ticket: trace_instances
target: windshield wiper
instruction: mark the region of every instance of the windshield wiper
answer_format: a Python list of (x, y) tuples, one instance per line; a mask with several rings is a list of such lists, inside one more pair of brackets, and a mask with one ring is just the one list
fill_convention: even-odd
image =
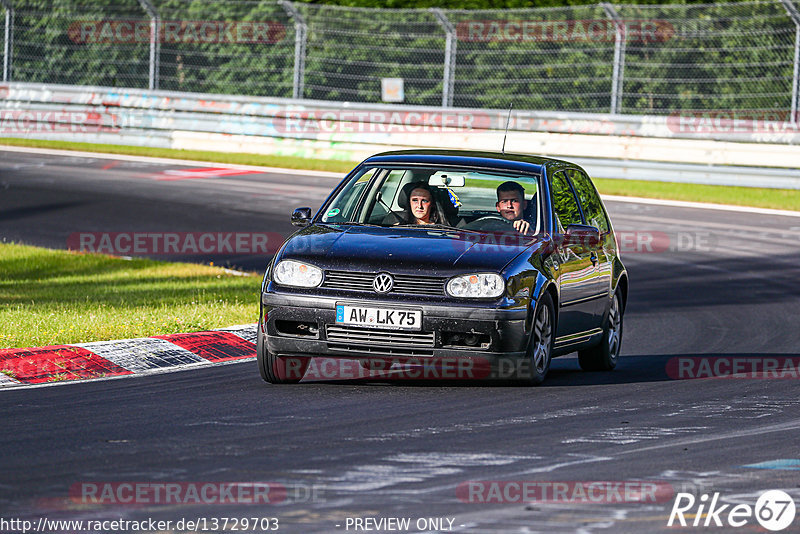
[(349, 221), (344, 221), (340, 222), (326, 222), (322, 224), (353, 226), (364, 226), (377, 227), (381, 227), (380, 225), (369, 223), (365, 223)]
[(443, 229), (457, 231), (461, 232), (480, 233), (475, 230), (465, 228), (461, 228), (454, 226), (445, 224), (437, 223), (430, 224), (424, 225), (410, 223), (412, 224), (407, 224), (393, 225), (393, 227), (415, 227), (421, 229)]

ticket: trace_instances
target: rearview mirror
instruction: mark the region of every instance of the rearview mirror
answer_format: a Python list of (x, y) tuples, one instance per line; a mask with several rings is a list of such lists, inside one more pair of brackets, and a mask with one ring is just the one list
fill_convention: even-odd
[(292, 225), (302, 227), (309, 225), (312, 217), (311, 211), (311, 207), (301, 207), (295, 209), (292, 213), (291, 217), (291, 221)]
[(464, 175), (454, 174), (438, 174), (431, 176), (428, 182), (430, 186), (439, 187), (464, 187), (465, 183), (465, 179)]

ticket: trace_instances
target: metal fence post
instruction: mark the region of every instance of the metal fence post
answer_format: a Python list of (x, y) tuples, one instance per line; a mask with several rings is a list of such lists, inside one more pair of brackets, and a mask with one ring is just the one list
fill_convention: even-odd
[(800, 105), (798, 101), (798, 95), (800, 72), (800, 13), (795, 5), (789, 0), (780, 0), (796, 27), (794, 51), (793, 74), (791, 105), (791, 124), (798, 124), (798, 105)]
[(442, 107), (453, 107), (454, 85), (454, 80), (456, 61), (456, 30), (443, 11), (439, 8), (430, 8), (431, 13), (436, 17), (437, 21), (446, 32), (445, 53), (445, 58), (443, 78)]
[(278, 2), (294, 22), (295, 30), (295, 52), (294, 65), (293, 88), (293, 99), (302, 99), (304, 94), (305, 64), (307, 33), (307, 25), (303, 16), (289, 0), (279, 0)]
[(609, 3), (600, 3), (607, 17), (611, 19), (615, 25), (615, 41), (614, 60), (612, 77), (611, 104), (610, 114), (622, 113), (622, 103), (626, 38), (624, 24), (613, 6)]
[(14, 12), (11, 4), (11, 0), (0, 0), (0, 1), (5, 9), (5, 21), (4, 44), (3, 78), (3, 82), (7, 82), (11, 81), (12, 58), (13, 46), (13, 34)]
[(150, 48), (149, 71), (149, 90), (158, 90), (159, 67), (160, 57), (160, 32), (161, 20), (155, 7), (150, 0), (139, 0), (140, 5), (147, 12), (151, 19), (150, 28)]

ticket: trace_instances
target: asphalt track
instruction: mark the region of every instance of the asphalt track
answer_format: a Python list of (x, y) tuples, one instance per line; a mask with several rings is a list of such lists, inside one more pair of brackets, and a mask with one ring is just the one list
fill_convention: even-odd
[[(701, 527), (667, 528), (676, 492), (719, 496), (719, 503), (754, 503), (763, 490), (783, 489), (800, 505), (800, 378), (790, 370), (764, 378), (678, 379), (697, 375), (697, 362), (751, 365), (771, 361), (800, 363), (800, 253), (800, 218), (607, 202), (616, 230), (629, 237), (624, 258), (632, 279), (621, 362), (611, 373), (581, 373), (573, 356), (557, 359), (543, 388), (495, 387), (474, 384), (366, 383), (333, 382), (278, 386), (262, 383), (254, 362), (168, 374), (0, 392), (0, 507), (3, 519), (152, 519), (279, 517), (281, 532), (355, 532), (353, 518), (410, 518), (413, 533), (419, 518), (452, 518), (452, 532), (619, 532), (700, 531)], [(167, 181), (153, 178), (182, 167), (99, 159), (0, 152), (0, 238), (64, 249), (72, 232), (267, 231), (288, 235), (290, 208), (300, 205), (318, 206), (336, 180), (275, 173)], [(69, 497), (83, 482), (201, 483), (209, 482), (278, 483), (289, 492), (284, 502), (265, 504), (89, 504)], [(521, 499), (484, 492), (462, 493), (469, 481), (527, 482), (567, 483), (571, 491), (557, 499)], [(620, 499), (613, 492), (599, 493), (599, 503), (574, 493), (592, 481), (653, 483), (666, 492), (666, 498)], [(268, 259), (257, 254), (177, 257), (260, 270)], [(696, 374), (675, 374), (681, 364), (689, 365)], [(760, 530), (752, 517), (744, 531)], [(657, 246), (635, 247), (655, 237)], [(800, 517), (786, 531), (800, 531)], [(698, 506), (685, 513), (690, 525)]]

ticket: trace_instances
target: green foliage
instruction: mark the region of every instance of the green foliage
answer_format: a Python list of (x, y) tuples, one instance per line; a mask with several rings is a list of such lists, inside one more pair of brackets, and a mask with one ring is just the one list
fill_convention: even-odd
[[(597, 4), (598, 2), (590, 0), (320, 0), (297, 0), (301, 2), (319, 4), (369, 8), (401, 9), (424, 8), (461, 9), (466, 10), (510, 9), (521, 9), (547, 7), (578, 6), (582, 5)], [(698, 3), (703, 3), (707, 0), (690, 0), (683, 2), (656, 0), (640, 0), (638, 4)]]
[[(447, 34), (429, 7), (443, 8), (457, 32), (453, 93), (456, 107), (506, 108), (512, 101), (517, 109), (605, 112), (610, 111), (615, 44), (612, 25), (600, 4), (576, 0), (501, 0), (490, 4), (489, 0), (335, 0), (294, 4), (307, 24), (303, 98), (381, 103), (381, 79), (398, 77), (405, 80), (405, 104), (441, 105)], [(788, 110), (790, 106), (795, 28), (778, 0), (740, 3), (657, 3), (649, 1), (615, 5), (622, 20), (646, 22), (659, 28), (655, 38), (630, 34), (626, 40), (621, 113), (667, 114), (685, 110)], [(295, 22), (281, 6), (271, 1), (153, 0), (161, 18), (158, 88), (175, 91), (292, 97), (295, 59)], [(147, 88), (149, 79), (149, 19), (137, 0), (15, 0), (13, 81)], [(146, 32), (131, 40), (113, 34), (125, 21), (142, 24)], [(268, 38), (253, 39), (239, 32), (249, 24), (268, 25)], [(531, 33), (507, 33), (524, 24), (541, 28)], [(568, 24), (568, 36), (552, 34), (556, 25)], [(594, 23), (610, 31), (581, 34)], [(209, 38), (200, 30), (208, 25), (221, 28)], [(178, 25), (180, 38), (170, 38), (169, 25)]]
[(14, 44), (12, 70), (12, 79), (16, 81), (128, 87), (147, 87), (149, 43), (122, 44), (103, 42), (90, 43), (82, 42), (81, 29), (92, 23), (108, 19), (124, 21), (142, 18), (142, 12), (136, 0), (99, 0), (91, 2), (53, 2), (46, 0), (23, 0), (14, 2)]

